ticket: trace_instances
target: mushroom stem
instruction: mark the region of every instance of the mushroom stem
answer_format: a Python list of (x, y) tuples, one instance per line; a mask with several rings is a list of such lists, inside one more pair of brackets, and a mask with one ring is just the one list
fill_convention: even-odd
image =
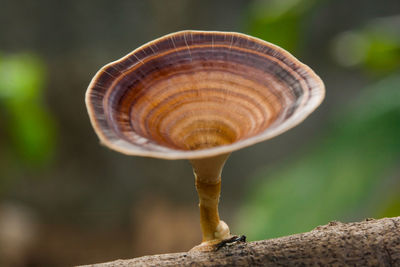
[(230, 153), (225, 154), (207, 158), (195, 159), (190, 160), (194, 171), (196, 188), (199, 196), (200, 220), (202, 231), (202, 245), (213, 244), (230, 237), (230, 233), (229, 228), (226, 223), (220, 220), (218, 211), (218, 207), (221, 185), (221, 175), (222, 169)]

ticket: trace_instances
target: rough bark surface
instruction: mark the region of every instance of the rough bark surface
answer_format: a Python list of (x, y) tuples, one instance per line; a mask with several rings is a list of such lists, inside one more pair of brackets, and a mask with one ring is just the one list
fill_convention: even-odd
[(351, 223), (331, 222), (327, 225), (317, 227), (310, 232), (279, 238), (246, 243), (240, 242), (229, 244), (213, 252), (188, 252), (147, 256), (126, 260), (117, 260), (112, 262), (89, 265), (97, 267), (122, 266), (400, 266), (400, 217), (378, 219), (370, 219), (360, 222)]

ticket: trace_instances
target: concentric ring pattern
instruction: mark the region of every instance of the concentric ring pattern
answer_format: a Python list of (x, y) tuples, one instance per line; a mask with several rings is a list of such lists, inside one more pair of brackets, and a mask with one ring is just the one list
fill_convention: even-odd
[(301, 122), (319, 105), (324, 97), (324, 85), (318, 76), (308, 67), (301, 63), (286, 51), (274, 45), (256, 38), (237, 33), (190, 31), (184, 31), (168, 35), (144, 45), (121, 59), (105, 66), (96, 75), (90, 84), (86, 94), (86, 102), (90, 118), (96, 132), (103, 143), (111, 148), (126, 154), (172, 159), (185, 158), (201, 158), (230, 152), (249, 145), (268, 139), (285, 131)]

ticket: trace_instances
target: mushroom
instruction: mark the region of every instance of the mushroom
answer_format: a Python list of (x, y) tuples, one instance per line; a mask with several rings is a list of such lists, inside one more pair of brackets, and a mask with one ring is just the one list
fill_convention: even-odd
[(262, 40), (244, 34), (229, 32), (183, 31), (167, 35), (143, 45), (124, 57), (101, 68), (92, 80), (86, 92), (86, 104), (91, 122), (102, 144), (123, 154), (168, 159), (188, 159), (193, 167), (200, 205), (200, 220), (202, 232), (202, 243), (195, 248), (201, 250), (209, 250), (217, 244), (232, 237), (226, 223), (220, 220), (218, 211), (221, 183), (221, 172), (224, 164), (231, 152), (271, 138), (284, 132), (302, 122), (323, 100), (325, 92), (323, 82), (312, 70), (282, 48)]

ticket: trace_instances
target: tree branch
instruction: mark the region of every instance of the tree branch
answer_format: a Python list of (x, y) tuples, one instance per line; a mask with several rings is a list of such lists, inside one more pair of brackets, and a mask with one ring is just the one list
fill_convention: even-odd
[(370, 219), (360, 222), (351, 223), (331, 222), (327, 225), (319, 226), (310, 232), (273, 239), (246, 243), (240, 242), (229, 244), (215, 252), (188, 252), (147, 256), (126, 260), (122, 260), (86, 266), (104, 267), (109, 266), (174, 266), (178, 265), (191, 266), (307, 266), (311, 265), (322, 266), (400, 266), (400, 217), (378, 219)]

